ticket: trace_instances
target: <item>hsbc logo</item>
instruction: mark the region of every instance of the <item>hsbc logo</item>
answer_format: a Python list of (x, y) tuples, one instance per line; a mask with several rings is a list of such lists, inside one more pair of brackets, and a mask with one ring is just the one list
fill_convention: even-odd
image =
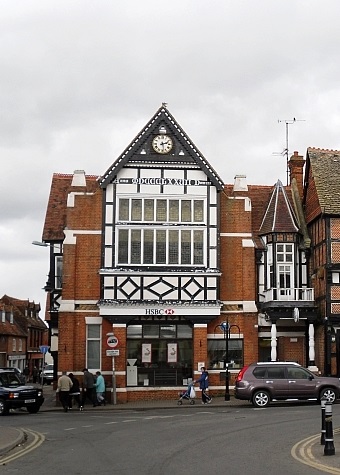
[(145, 314), (148, 315), (172, 315), (175, 313), (174, 309), (157, 309), (151, 308), (153, 309), (145, 309)]

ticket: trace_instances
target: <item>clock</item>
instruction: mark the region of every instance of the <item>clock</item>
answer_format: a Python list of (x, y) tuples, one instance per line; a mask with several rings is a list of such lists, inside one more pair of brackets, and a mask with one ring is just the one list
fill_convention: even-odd
[(153, 149), (158, 153), (163, 154), (169, 153), (173, 147), (173, 143), (171, 138), (167, 135), (162, 134), (154, 137), (152, 144)]

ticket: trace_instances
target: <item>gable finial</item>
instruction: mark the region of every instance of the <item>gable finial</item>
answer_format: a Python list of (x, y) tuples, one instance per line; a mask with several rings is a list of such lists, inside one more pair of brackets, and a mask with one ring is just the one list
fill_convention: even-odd
[(167, 108), (168, 104), (167, 102), (162, 102), (162, 107)]

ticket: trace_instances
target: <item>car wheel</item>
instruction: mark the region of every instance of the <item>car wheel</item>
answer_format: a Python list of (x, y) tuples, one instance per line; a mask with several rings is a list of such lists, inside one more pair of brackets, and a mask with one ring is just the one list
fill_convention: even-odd
[(336, 400), (336, 392), (331, 388), (325, 388), (321, 390), (320, 395), (320, 400), (322, 399), (326, 400), (326, 402), (334, 403)]
[(270, 402), (270, 396), (268, 392), (263, 390), (259, 390), (254, 393), (252, 399), (252, 404), (256, 407), (262, 408), (268, 406)]
[(7, 415), (9, 413), (9, 409), (8, 409), (6, 404), (4, 400), (2, 399), (0, 399), (0, 415)]
[(27, 411), (32, 414), (34, 414), (38, 412), (40, 408), (40, 405), (36, 404), (31, 404), (33, 405), (28, 405), (27, 407)]

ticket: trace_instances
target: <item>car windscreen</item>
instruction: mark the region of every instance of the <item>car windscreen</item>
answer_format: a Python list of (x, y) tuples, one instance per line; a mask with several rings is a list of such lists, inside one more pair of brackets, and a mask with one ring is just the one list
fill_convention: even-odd
[(0, 374), (0, 386), (7, 387), (9, 387), (18, 386), (22, 384), (17, 376), (14, 372), (10, 372), (12, 373), (6, 373)]

